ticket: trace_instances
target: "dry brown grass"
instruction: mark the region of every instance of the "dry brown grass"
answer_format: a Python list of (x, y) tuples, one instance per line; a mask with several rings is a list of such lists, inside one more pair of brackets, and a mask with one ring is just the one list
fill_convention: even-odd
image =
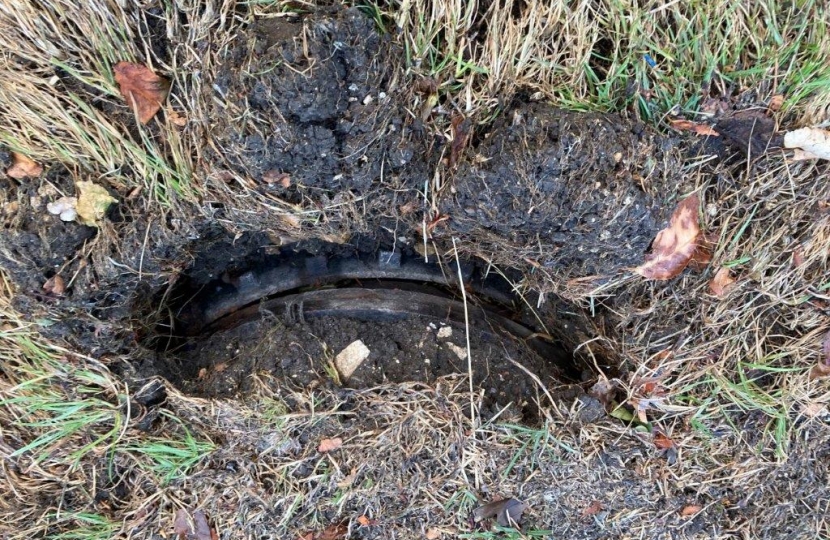
[[(585, 426), (567, 404), (543, 412), (545, 426), (471, 425), (463, 381), (448, 379), (433, 387), (407, 383), (364, 391), (321, 390), (264, 395), (254, 402), (197, 400), (168, 388), (164, 406), (144, 408), (106, 365), (40, 337), (38, 327), (11, 308), (12, 286), (4, 279), (0, 299), (0, 534), (13, 538), (147, 538), (170, 533), (176, 508), (204, 508), (223, 538), (289, 538), (343, 519), (350, 522), (353, 537), (418, 538), (435, 528), (447, 538), (472, 530), (466, 516), (478, 499), (510, 494), (530, 501), (530, 527), (555, 530), (554, 537), (828, 537), (828, 382), (808, 380), (808, 371), (820, 359), (822, 338), (830, 329), (827, 304), (830, 299), (830, 190), (825, 163), (789, 164), (777, 154), (726, 169), (690, 161), (684, 170), (706, 202), (701, 225), (719, 237), (715, 258), (704, 273), (688, 272), (671, 285), (647, 283), (628, 275), (569, 284), (532, 281), (588, 306), (612, 295), (633, 309), (618, 313), (613, 335), (585, 340), (582, 351), (612, 350), (632, 368), (623, 385), (632, 398), (642, 397), (638, 377), (658, 377), (669, 393), (648, 412), (649, 420), (672, 436), (679, 448), (678, 464), (669, 467), (646, 435), (610, 418)], [(437, 79), (441, 111), (461, 110), (482, 120), (519, 89), (562, 106), (585, 109), (625, 108), (656, 119), (674, 104), (693, 113), (702, 82), (718, 67), (713, 84), (756, 90), (759, 102), (784, 89), (787, 100), (778, 118), (792, 125), (824, 122), (829, 102), (827, 12), (815, 1), (798, 8), (771, 1), (727, 8), (719, 1), (631, 4), (619, 2), (493, 2), (484, 10), (474, 2), (407, 0), (377, 10), (397, 23), (412, 73)], [(47, 11), (27, 1), (0, 5), (0, 142), (47, 164), (62, 163), (77, 177), (101, 179), (117, 189), (141, 185), (157, 203), (234, 197), (232, 190), (212, 191), (200, 168), (203, 148), (211, 144), (212, 77), (246, 15), (236, 2), (181, 2), (152, 16), (107, 0), (79, 3), (52, 0)], [(134, 126), (109, 73), (116, 60), (142, 60), (175, 81), (168, 105), (189, 120), (181, 130), (161, 115), (146, 129)], [(722, 300), (707, 293), (708, 278), (721, 266), (732, 267), (739, 285)], [(155, 56), (147, 18), (157, 17), (172, 42), (170, 59)], [(298, 2), (259, 2), (251, 8), (259, 17), (279, 17)], [(251, 203), (244, 193), (236, 201), (246, 212), (286, 213), (295, 209)], [(344, 449), (329, 456), (315, 451), (319, 438), (343, 436)], [(689, 503), (703, 506), (700, 518), (684, 519), (677, 512)], [(580, 515), (596, 499), (606, 510), (590, 518)], [(355, 520), (362, 514), (378, 522), (361, 532)], [(654, 57), (656, 69), (644, 63), (643, 54)], [(144, 414), (156, 419), (142, 431)]]

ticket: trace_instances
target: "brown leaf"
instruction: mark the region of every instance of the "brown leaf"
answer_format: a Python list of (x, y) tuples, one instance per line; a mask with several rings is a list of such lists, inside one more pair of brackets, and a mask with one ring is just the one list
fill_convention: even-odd
[(284, 189), (290, 187), (291, 183), (290, 174), (271, 169), (263, 173), (263, 179), (266, 183), (271, 184), (279, 183)]
[(369, 526), (374, 524), (376, 520), (371, 520), (371, 519), (364, 515), (362, 515), (357, 518), (357, 522), (362, 526)]
[(184, 127), (187, 123), (187, 118), (181, 115), (176, 111), (171, 108), (166, 110), (166, 114), (171, 123), (179, 127)]
[(473, 518), (475, 522), (479, 522), (485, 519), (496, 517), (499, 525), (507, 527), (520, 522), (523, 511), (527, 509), (527, 504), (514, 498), (501, 500), (492, 502), (476, 508), (473, 512)]
[(169, 89), (169, 82), (156, 74), (145, 65), (128, 62), (119, 62), (113, 68), (115, 80), (124, 99), (131, 108), (137, 111), (139, 123), (146, 124), (157, 113), (166, 97)]
[(603, 510), (603, 506), (600, 501), (593, 500), (591, 504), (582, 511), (582, 518), (584, 518), (595, 515)]
[(655, 446), (659, 449), (663, 450), (667, 450), (675, 447), (675, 444), (673, 440), (663, 433), (658, 431), (654, 435), (653, 441)]
[(707, 267), (711, 261), (713, 256), (713, 253), (717, 245), (718, 237), (716, 234), (701, 234), (698, 239), (698, 245), (694, 252), (690, 261), (689, 266), (695, 270), (701, 271)]
[(55, 275), (47, 280), (42, 287), (45, 292), (57, 296), (62, 296), (65, 291), (65, 283), (63, 278), (59, 275)]
[(792, 263), (795, 268), (797, 268), (803, 265), (804, 261), (803, 248), (799, 245), (793, 252)]
[(687, 517), (692, 516), (698, 513), (702, 510), (702, 507), (697, 505), (687, 505), (682, 508), (680, 512), (680, 516)]
[(426, 540), (436, 540), (440, 538), (441, 534), (439, 530), (435, 528), (431, 528), (429, 529), (428, 529), (425, 535)]
[(195, 526), (195, 540), (213, 540), (214, 534), (215, 534), (212, 530), (203, 511), (197, 510), (193, 513), (193, 517)]
[(342, 446), (343, 442), (342, 438), (337, 437), (337, 438), (326, 439), (322, 439), (318, 447), (318, 451), (322, 453), (330, 452), (338, 449)]
[(770, 111), (775, 112), (781, 109), (784, 101), (784, 96), (780, 94), (775, 94), (770, 100), (768, 107)]
[[(317, 532), (310, 536), (312, 540), (343, 540), (348, 532), (348, 527), (347, 523), (346, 522), (331, 524), (322, 531)], [(303, 538), (308, 538), (308, 534)]]
[(633, 270), (648, 279), (665, 280), (678, 276), (688, 264), (697, 248), (700, 232), (698, 221), (699, 196), (694, 194), (679, 203), (672, 216), (669, 227), (660, 231), (657, 235), (652, 245), (652, 252), (646, 256), (646, 262)]
[(470, 122), (464, 118), (462, 114), (457, 114), (452, 117), (451, 122), (452, 137), (451, 148), (448, 164), (451, 169), (457, 164), (460, 153), (466, 145), (466, 143), (469, 133), (469, 128)]
[(183, 509), (178, 509), (175, 515), (174, 524), (174, 532), (179, 538), (183, 540), (190, 534), (192, 530), (187, 510)]
[(20, 180), (29, 177), (34, 178), (40, 175), (43, 171), (43, 167), (38, 164), (27, 156), (16, 152), (12, 152), (12, 165), (8, 168), (6, 172), (9, 177)]
[(680, 131), (690, 131), (701, 136), (713, 136), (717, 137), (721, 134), (710, 126), (693, 122), (688, 120), (679, 119), (677, 120), (671, 120), (670, 123), (671, 127)]
[(710, 292), (715, 296), (722, 299), (734, 285), (736, 280), (731, 275), (731, 270), (725, 267), (721, 267), (709, 283), (708, 287)]
[(180, 540), (216, 540), (218, 536), (209, 524), (205, 514), (202, 510), (197, 510), (192, 514), (193, 520), (192, 525), (190, 520), (188, 511), (184, 509), (179, 509), (176, 513), (174, 521), (174, 532)]

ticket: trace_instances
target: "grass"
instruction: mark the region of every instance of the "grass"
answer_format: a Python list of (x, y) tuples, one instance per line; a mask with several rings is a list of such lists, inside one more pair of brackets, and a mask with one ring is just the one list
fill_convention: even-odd
[[(649, 410), (649, 424), (670, 432), (681, 453), (677, 465), (667, 466), (649, 436), (612, 419), (584, 426), (567, 403), (549, 408), (541, 426), (487, 425), (476, 430), (465, 415), (471, 398), (453, 379), (431, 385), (392, 385), (364, 393), (347, 390), (281, 391), (254, 403), (187, 398), (168, 386), (169, 397), (149, 431), (137, 429), (135, 396), (108, 365), (46, 339), (12, 307), (12, 297), (23, 294), (3, 276), (0, 299), (0, 525), (21, 538), (149, 538), (169, 531), (176, 508), (204, 508), (221, 537), (298, 537), (338, 519), (370, 515), (401, 538), (421, 538), (427, 527), (439, 527), (446, 538), (529, 538), (550, 536), (552, 526), (573, 536), (600, 522), (608, 535), (650, 537), (661, 522), (675, 533), (690, 523), (676, 514), (691, 498), (741, 511), (706, 515), (729, 535), (758, 536), (783, 524), (805, 537), (828, 536), (824, 513), (826, 464), (816, 449), (829, 442), (821, 414), (830, 401), (825, 382), (808, 380), (808, 369), (819, 360), (825, 332), (830, 224), (819, 208), (830, 199), (823, 164), (791, 164), (773, 155), (757, 170), (745, 164), (708, 171), (693, 162), (684, 171), (718, 212), (702, 215), (704, 228), (722, 238), (707, 271), (684, 274), (668, 287), (622, 277), (576, 293), (559, 283), (555, 291), (593, 308), (610, 295), (631, 299), (629, 310), (617, 312), (614, 348), (636, 376), (663, 376), (669, 403), (687, 406), (683, 411)], [(453, 111), (490, 123), (516, 95), (579, 111), (623, 111), (658, 125), (671, 113), (705, 121), (706, 99), (739, 99), (761, 105), (778, 93), (786, 99), (774, 118), (787, 127), (825, 121), (830, 102), (828, 10), (819, 0), (725, 4), (718, 0), (628, 2), (623, 0), (477, 3), (463, 0), (353, 2), (404, 50), (408, 78), (434, 78), (436, 93), (407, 97), (415, 117), (426, 109), (436, 132), (444, 130)], [(0, 8), (0, 144), (81, 179), (94, 179), (125, 195), (138, 186), (147, 197), (145, 212), (169, 212), (171, 220), (193, 220), (186, 203), (224, 200), (206, 185), (203, 153), (220, 121), (209, 117), (215, 76), (243, 27), (256, 17), (274, 18), (313, 12), (314, 2), (263, 0), (166, 3), (152, 16), (106, 0), (79, 3), (49, 0), (47, 10), (25, 1)], [(163, 111), (146, 128), (135, 124), (112, 79), (111, 66), (120, 59), (145, 62), (174, 82), (167, 105), (188, 119), (185, 128), (174, 126)], [(527, 529), (472, 530), (467, 514), (481, 502), (510, 494), (531, 503)], [(739, 286), (725, 298), (712, 298), (705, 285), (718, 266), (733, 268)], [(315, 451), (318, 439), (346, 434), (344, 449), (326, 456)], [(579, 517), (591, 500), (601, 500), (609, 515), (587, 522)], [(169, 57), (158, 57), (152, 47), (162, 34), (170, 38)], [(151, 37), (147, 18), (157, 17), (164, 32)], [(125, 495), (109, 483), (124, 470)], [(738, 491), (762, 510), (729, 499)], [(791, 254), (801, 248), (804, 262), (794, 268)], [(668, 333), (656, 321), (679, 321)], [(343, 414), (343, 394), (348, 394), (350, 410)]]

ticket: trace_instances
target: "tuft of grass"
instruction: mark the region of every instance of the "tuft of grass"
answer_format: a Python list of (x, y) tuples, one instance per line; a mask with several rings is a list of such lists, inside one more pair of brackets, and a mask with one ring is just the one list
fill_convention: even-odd
[(511, 0), (490, 3), (486, 10), (474, 3), (455, 0), (388, 1), (386, 11), (402, 31), (409, 67), (416, 74), (435, 78), (448, 106), (467, 111), (487, 110), (504, 103), (519, 90), (568, 109), (609, 111), (630, 108), (648, 120), (657, 122), (667, 111), (697, 113), (705, 97), (734, 96), (748, 89), (756, 90), (758, 101), (779, 93), (785, 96), (783, 111), (813, 123), (824, 115), (830, 102), (830, 74), (824, 57), (830, 43), (828, 11), (821, 0), (726, 5), (717, 0), (686, 2), (634, 2), (629, 0), (526, 2)]

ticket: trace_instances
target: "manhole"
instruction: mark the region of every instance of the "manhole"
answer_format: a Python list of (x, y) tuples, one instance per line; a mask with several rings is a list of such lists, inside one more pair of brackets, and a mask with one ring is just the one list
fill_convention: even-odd
[[(462, 262), (460, 271), (454, 262), (427, 261), (414, 250), (373, 249), (365, 252), (340, 245), (324, 245), (311, 251), (299, 246), (280, 248), (279, 253), (258, 258), (255, 265), (222, 273), (210, 281), (185, 280), (168, 297), (166, 311), (155, 331), (156, 346), (165, 365), (165, 375), (190, 393), (207, 396), (226, 396), (255, 392), (258, 384), (307, 386), (328, 383), (360, 388), (391, 382), (432, 382), (442, 376), (471, 373), (486, 406), (503, 407), (513, 403), (525, 410), (535, 409), (534, 403), (546, 390), (561, 388), (575, 377), (572, 355), (546, 333), (543, 315), (532, 308), (534, 300), (517, 295), (504, 275), (477, 261)], [(357, 340), (368, 354), (348, 378), (338, 372), (337, 355)]]

